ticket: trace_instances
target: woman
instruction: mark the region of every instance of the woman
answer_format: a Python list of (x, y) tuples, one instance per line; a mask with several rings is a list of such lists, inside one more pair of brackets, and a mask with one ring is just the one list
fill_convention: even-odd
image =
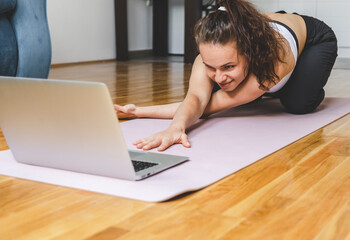
[(132, 104), (124, 106), (114, 105), (119, 117), (132, 117), (173, 118), (171, 125), (166, 130), (135, 142), (138, 149), (148, 150), (157, 147), (159, 152), (178, 142), (187, 147), (191, 147), (185, 130), (202, 116), (210, 114), (251, 102), (265, 95), (272, 95), (280, 98), (280, 102), (288, 112), (296, 114), (304, 114), (314, 111), (324, 98), (324, 89), (337, 55), (337, 41), (333, 31), (324, 23), (314, 18), (295, 14), (288, 14), (284, 12), (263, 14), (259, 13), (251, 4), (243, 0), (223, 0), (219, 2), (220, 8), (198, 21), (195, 27), (195, 38), (200, 53), (194, 62), (190, 79), (188, 92), (183, 102), (174, 104), (145, 107), (136, 107)]

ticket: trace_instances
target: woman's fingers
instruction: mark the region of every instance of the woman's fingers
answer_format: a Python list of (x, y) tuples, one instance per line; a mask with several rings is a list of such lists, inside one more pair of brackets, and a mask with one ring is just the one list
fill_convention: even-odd
[(142, 147), (142, 149), (147, 151), (148, 150), (158, 147), (160, 144), (161, 146), (161, 141), (157, 140), (153, 140), (155, 141), (150, 142)]
[(134, 104), (128, 104), (123, 106), (116, 104), (114, 104), (114, 106), (115, 110), (119, 112), (130, 113), (134, 111), (135, 111), (136, 107)]
[(188, 138), (187, 134), (183, 134), (181, 137), (181, 142), (184, 147), (190, 148), (191, 146), (189, 141)]
[(138, 140), (134, 142), (133, 141), (133, 145), (137, 146), (138, 144), (142, 143), (144, 139), (140, 139)]
[(123, 107), (117, 104), (114, 104), (114, 107), (115, 111), (118, 111), (116, 112), (121, 111), (123, 110)]
[(137, 143), (135, 144), (138, 149), (149, 150), (157, 147), (162, 144), (162, 139), (158, 137), (151, 137), (137, 141)]
[(189, 148), (190, 144), (187, 136), (185, 133), (179, 134), (180, 136), (168, 133), (169, 132), (164, 132), (157, 134), (153, 135), (150, 137), (138, 140), (133, 143), (138, 149), (149, 150), (155, 148), (159, 151), (163, 151), (170, 147), (171, 145), (175, 144), (180, 143), (185, 147)]
[(114, 108), (118, 116), (118, 118), (126, 118), (135, 117), (135, 115), (134, 113), (136, 109), (136, 106), (133, 104), (128, 104), (124, 106), (118, 105), (119, 104), (114, 104)]
[(163, 139), (162, 143), (160, 145), (157, 149), (159, 151), (163, 151), (167, 149), (169, 147), (175, 143), (174, 141), (170, 141), (169, 139)]
[[(153, 145), (155, 144), (155, 140), (152, 135), (151, 137), (146, 138), (135, 141), (133, 144), (139, 149), (149, 150), (150, 149), (149, 146)], [(152, 143), (153, 141), (153, 144)]]
[(136, 106), (133, 104), (128, 104), (124, 106), (124, 111), (127, 113), (131, 113), (135, 111), (136, 110)]

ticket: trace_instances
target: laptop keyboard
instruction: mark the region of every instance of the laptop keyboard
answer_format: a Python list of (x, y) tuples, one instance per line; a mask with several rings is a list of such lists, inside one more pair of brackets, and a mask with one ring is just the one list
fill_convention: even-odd
[(153, 163), (140, 161), (132, 160), (132, 161), (135, 171), (136, 172), (152, 167), (156, 165), (158, 165), (158, 163)]

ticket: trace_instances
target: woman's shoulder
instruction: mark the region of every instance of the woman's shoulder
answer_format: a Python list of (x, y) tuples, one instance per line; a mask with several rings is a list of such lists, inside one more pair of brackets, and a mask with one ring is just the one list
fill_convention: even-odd
[(299, 56), (302, 51), (305, 45), (306, 37), (307, 33), (306, 31), (306, 27), (305, 23), (303, 19), (300, 15), (287, 13), (282, 13), (284, 14), (278, 13), (265, 13), (264, 15), (266, 16), (273, 21), (277, 21), (282, 23), (286, 25), (291, 28), (296, 35), (298, 39), (299, 45)]

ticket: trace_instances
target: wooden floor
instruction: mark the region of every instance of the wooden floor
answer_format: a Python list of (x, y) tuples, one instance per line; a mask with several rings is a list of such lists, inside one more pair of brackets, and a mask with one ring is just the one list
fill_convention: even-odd
[[(0, 175), (0, 240), (15, 239), (75, 239), (99, 239), (103, 240), (116, 239), (244, 239), (326, 239), (350, 239), (350, 115), (348, 115), (329, 125), (234, 174), (200, 191), (184, 195), (165, 203), (148, 203), (24, 180)], [(141, 105), (168, 103), (182, 100), (186, 92), (191, 65), (179, 63), (143, 62), (119, 62), (110, 61), (102, 63), (81, 64), (53, 67), (49, 78), (97, 81), (103, 81), (107, 84), (115, 102), (120, 104), (133, 103)], [(336, 69), (332, 74), (328, 88), (329, 96), (350, 97), (350, 70)], [(8, 149), (4, 137), (0, 133), (0, 150)]]

